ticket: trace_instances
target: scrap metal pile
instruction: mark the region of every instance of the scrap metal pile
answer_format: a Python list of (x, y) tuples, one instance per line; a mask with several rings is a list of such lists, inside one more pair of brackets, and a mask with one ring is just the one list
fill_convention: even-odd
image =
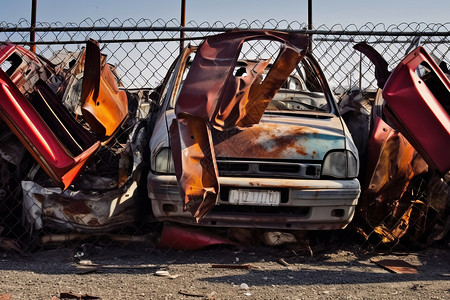
[[(309, 49), (307, 35), (265, 30), (243, 30), (207, 37), (199, 47), (188, 46), (173, 64), (161, 85), (144, 101), (124, 88), (114, 67), (108, 63), (96, 41), (90, 39), (82, 51), (75, 53), (58, 53), (47, 59), (19, 46), (6, 43), (0, 45), (0, 236), (27, 237), (38, 236), (44, 232), (105, 234), (143, 220), (164, 224), (159, 245), (190, 249), (216, 244), (228, 243), (228, 239), (189, 226), (236, 230), (261, 229), (266, 237), (277, 231), (291, 234), (290, 243), (301, 238), (306, 230), (322, 230), (354, 228), (367, 240), (390, 246), (403, 242), (426, 246), (447, 236), (450, 229), (450, 159), (446, 149), (450, 149), (450, 75), (445, 62), (436, 63), (422, 47), (412, 50), (391, 73), (386, 62), (369, 44), (361, 43), (354, 46), (373, 62), (379, 90), (371, 100), (352, 90), (337, 103), (324, 75)], [(245, 43), (252, 42), (275, 44), (278, 52), (269, 58), (242, 59), (240, 55)]]
[[(359, 146), (360, 152), (367, 160), (362, 194), (359, 200), (358, 211), (360, 230), (367, 240), (376, 237), (381, 244), (392, 247), (402, 241), (406, 244), (424, 247), (444, 238), (450, 230), (450, 191), (449, 187), (450, 175), (450, 160), (446, 152), (450, 145), (450, 74), (444, 61), (439, 66), (422, 47), (418, 47), (407, 55), (392, 72), (388, 71), (388, 64), (377, 51), (366, 43), (358, 43), (354, 48), (365, 54), (375, 65), (375, 74), (379, 88), (368, 111), (363, 109), (362, 101), (355, 101), (355, 95), (340, 103), (346, 108), (343, 114), (350, 112), (349, 116), (343, 118), (361, 120), (361, 115), (367, 116), (367, 122), (358, 122), (357, 126), (352, 126), (352, 121), (348, 120), (353, 136), (362, 142)], [(365, 130), (360, 131), (362, 123)]]
[[(108, 64), (96, 41), (90, 39), (80, 53), (65, 53), (46, 59), (20, 46), (9, 44), (0, 44), (0, 89), (1, 143), (0, 147), (2, 172), (1, 187), (4, 196), (0, 202), (2, 223), (19, 232), (25, 231), (29, 235), (46, 227), (64, 231), (103, 231), (117, 228), (134, 220), (133, 196), (137, 186), (137, 179), (133, 177), (140, 163), (139, 134), (136, 130), (138, 122), (136, 117), (137, 99), (119, 88), (121, 84), (113, 66)], [(23, 219), (19, 222), (8, 212), (18, 206)], [(11, 193), (19, 193), (12, 198)]]

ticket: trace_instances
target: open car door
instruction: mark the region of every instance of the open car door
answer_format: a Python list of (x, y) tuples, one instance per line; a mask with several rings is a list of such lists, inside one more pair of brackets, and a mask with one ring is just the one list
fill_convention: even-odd
[(383, 96), (387, 104), (385, 108), (385, 114), (405, 136), (429, 165), (435, 168), (443, 176), (450, 171), (450, 160), (448, 154), (450, 147), (450, 82), (448, 78), (430, 56), (423, 47), (419, 47), (405, 57), (392, 73), (388, 79), (383, 89)]

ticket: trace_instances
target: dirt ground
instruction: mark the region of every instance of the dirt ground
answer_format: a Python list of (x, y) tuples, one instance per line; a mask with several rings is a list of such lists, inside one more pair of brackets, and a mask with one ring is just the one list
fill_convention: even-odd
[[(264, 247), (256, 249), (237, 250), (225, 247), (206, 250), (188, 251), (175, 251), (133, 245), (100, 247), (93, 245), (45, 250), (26, 255), (0, 253), (0, 299), (60, 299), (64, 292), (79, 296), (80, 299), (268, 299), (450, 299), (450, 247), (446, 244), (417, 252), (383, 254), (361, 254), (359, 246), (329, 247), (311, 256), (305, 256), (285, 247)], [(372, 262), (381, 259), (394, 259), (409, 263), (418, 274), (400, 274), (391, 272)], [(222, 268), (230, 264), (235, 268)]]

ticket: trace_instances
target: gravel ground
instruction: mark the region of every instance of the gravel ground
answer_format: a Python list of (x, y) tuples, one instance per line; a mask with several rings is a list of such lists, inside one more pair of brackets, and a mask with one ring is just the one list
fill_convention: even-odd
[[(10, 295), (10, 299), (60, 299), (61, 293), (70, 292), (76, 295), (87, 295), (107, 299), (376, 299), (450, 299), (450, 247), (434, 247), (418, 252), (401, 253), (386, 255), (358, 254), (358, 247), (330, 247), (311, 257), (303, 256), (286, 248), (264, 248), (240, 250), (225, 248), (195, 251), (170, 251), (129, 245), (125, 247), (113, 246), (105, 247), (87, 246), (80, 251), (66, 248), (40, 251), (26, 256), (14, 254), (0, 253), (0, 296)], [(395, 274), (371, 262), (377, 259), (397, 259), (413, 265), (418, 274)], [(249, 268), (237, 269), (213, 268), (213, 264), (225, 264)], [(80, 299), (94, 299), (85, 297)]]

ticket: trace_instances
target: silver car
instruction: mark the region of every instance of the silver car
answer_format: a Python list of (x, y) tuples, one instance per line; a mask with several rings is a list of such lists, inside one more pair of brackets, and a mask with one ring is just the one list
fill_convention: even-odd
[[(156, 100), (157, 111), (152, 114), (153, 132), (149, 142), (151, 170), (147, 179), (147, 188), (154, 215), (158, 220), (220, 227), (253, 227), (275, 229), (318, 230), (342, 229), (352, 220), (360, 193), (358, 152), (339, 112), (334, 98), (319, 65), (308, 50), (308, 36), (268, 30), (242, 30), (207, 37), (199, 47), (188, 46), (173, 64), (159, 90), (159, 95)], [(256, 52), (255, 57), (250, 57), (251, 51)]]

